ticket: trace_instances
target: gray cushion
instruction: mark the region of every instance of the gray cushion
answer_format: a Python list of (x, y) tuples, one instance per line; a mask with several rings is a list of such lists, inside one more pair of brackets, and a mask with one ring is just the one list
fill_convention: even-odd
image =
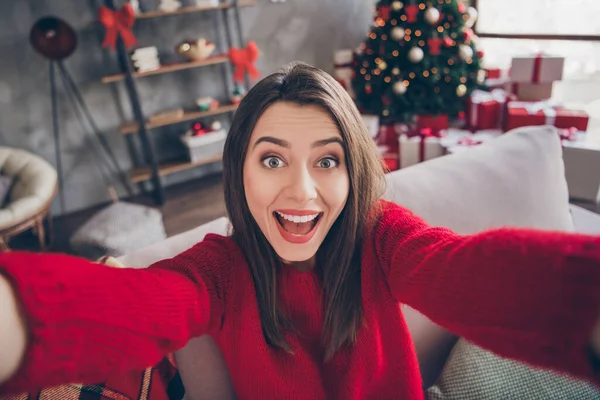
[(75, 253), (94, 260), (106, 255), (116, 257), (129, 253), (165, 239), (166, 235), (162, 219), (162, 214), (159, 210), (141, 205), (122, 202), (112, 204), (96, 214), (77, 230), (70, 240), (70, 247)]
[(484, 400), (506, 399), (525, 400), (552, 399), (570, 399), (585, 400), (600, 399), (600, 394), (592, 384), (574, 379), (568, 376), (549, 371), (532, 368), (518, 362), (501, 358), (465, 340), (461, 339), (452, 351), (443, 373), (435, 386), (428, 389), (427, 394), (427, 400), (473, 399)]

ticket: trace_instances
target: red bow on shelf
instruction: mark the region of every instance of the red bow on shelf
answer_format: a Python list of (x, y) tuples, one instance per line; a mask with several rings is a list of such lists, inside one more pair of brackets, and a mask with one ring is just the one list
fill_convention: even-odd
[(114, 11), (106, 7), (100, 7), (99, 12), (99, 20), (106, 29), (106, 35), (102, 47), (109, 47), (113, 50), (115, 50), (118, 35), (120, 35), (123, 40), (124, 44), (127, 49), (137, 44), (137, 41), (131, 30), (135, 21), (135, 13), (130, 3), (128, 1), (121, 9)]
[(254, 64), (258, 58), (259, 54), (259, 49), (254, 41), (250, 41), (246, 47), (241, 49), (234, 48), (230, 48), (229, 53), (229, 57), (231, 62), (235, 67), (233, 79), (237, 82), (243, 82), (244, 80), (246, 70), (252, 79), (260, 78), (260, 74)]

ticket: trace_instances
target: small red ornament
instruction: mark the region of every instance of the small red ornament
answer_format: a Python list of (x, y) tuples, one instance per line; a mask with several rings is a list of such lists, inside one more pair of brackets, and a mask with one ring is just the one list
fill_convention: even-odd
[(465, 112), (464, 111), (460, 111), (457, 116), (459, 120), (464, 120), (465, 116)]
[(390, 18), (391, 7), (388, 5), (381, 5), (379, 8), (379, 14), (378, 12), (379, 17), (383, 19), (384, 21), (388, 21)]
[(388, 106), (386, 105), (390, 105), (392, 103), (390, 98), (386, 96), (383, 96), (382, 99), (382, 104)]
[(369, 94), (369, 96), (372, 92), (372, 88), (370, 84), (367, 84), (365, 88), (366, 95), (367, 94)]
[(419, 11), (419, 7), (416, 5), (408, 5), (404, 7), (406, 15), (407, 15), (407, 22), (412, 23), (416, 22), (416, 17)]
[(435, 37), (428, 39), (429, 53), (432, 55), (439, 55), (441, 51), (440, 48), (442, 43), (442, 39)]
[(463, 38), (466, 40), (471, 40), (474, 34), (473, 30), (469, 28), (465, 28), (463, 32)]
[(445, 48), (446, 47), (452, 47), (454, 45), (454, 41), (449, 37), (445, 36), (443, 40)]
[(458, 11), (462, 14), (463, 14), (467, 11), (466, 10), (464, 3), (463, 3), (459, 1), (458, 6)]
[(207, 133), (206, 129), (204, 129), (200, 123), (194, 123), (192, 127), (192, 132), (193, 136), (201, 136)]
[(477, 54), (478, 58), (483, 58), (485, 54), (484, 51), (480, 50), (476, 52), (478, 53)]

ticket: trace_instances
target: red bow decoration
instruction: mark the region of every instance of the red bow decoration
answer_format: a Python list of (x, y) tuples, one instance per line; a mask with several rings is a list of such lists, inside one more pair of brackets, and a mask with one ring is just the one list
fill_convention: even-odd
[(106, 35), (102, 47), (109, 47), (113, 50), (115, 50), (118, 35), (120, 35), (127, 50), (137, 44), (137, 41), (131, 30), (135, 21), (135, 13), (130, 3), (128, 1), (121, 9), (114, 11), (106, 7), (100, 7), (99, 12), (99, 20), (106, 29)]
[(246, 47), (241, 49), (234, 48), (230, 48), (229, 55), (230, 60), (235, 67), (233, 80), (237, 82), (243, 82), (244, 80), (246, 70), (252, 79), (256, 79), (260, 77), (260, 74), (254, 64), (258, 58), (259, 54), (259, 49), (254, 41), (250, 41)]
[(391, 6), (387, 5), (381, 5), (379, 8), (379, 17), (381, 17), (384, 21), (388, 21), (390, 18)]
[(407, 21), (408, 23), (412, 23), (416, 22), (417, 18), (416, 19), (418, 12), (419, 14), (419, 9), (418, 5), (407, 5), (404, 7), (407, 17)]
[(564, 129), (559, 129), (558, 132), (560, 136), (561, 141), (565, 140), (568, 141), (576, 141), (578, 129), (575, 127), (570, 127), (572, 128)]
[(431, 55), (439, 55), (441, 52), (440, 47), (443, 41), (442, 39), (435, 37), (433, 37), (428, 39), (428, 41), (429, 51)]
[(477, 140), (470, 137), (464, 137), (459, 140), (457, 144), (459, 145), (470, 146), (475, 146), (481, 144), (482, 142), (481, 140)]

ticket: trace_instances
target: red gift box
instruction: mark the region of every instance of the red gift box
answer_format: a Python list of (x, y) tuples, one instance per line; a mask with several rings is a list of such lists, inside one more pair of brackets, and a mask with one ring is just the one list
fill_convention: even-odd
[(503, 73), (502, 69), (498, 68), (488, 68), (484, 69), (486, 70), (487, 79), (499, 79), (503, 77)]
[(501, 125), (504, 112), (504, 106), (507, 99), (507, 95), (505, 91), (501, 89), (496, 89), (490, 92), (475, 90), (468, 99), (466, 110), (468, 128), (473, 131), (487, 129), (499, 129)]
[(421, 115), (417, 116), (417, 130), (426, 129), (430, 129), (432, 133), (437, 135), (440, 131), (448, 129), (448, 115), (441, 114), (439, 115)]
[(378, 146), (377, 149), (380, 156), (383, 168), (385, 172), (389, 172), (394, 171), (399, 169), (399, 157), (397, 153), (398, 149), (391, 148), (388, 146)]
[(549, 125), (564, 129), (575, 128), (582, 131), (586, 131), (589, 119), (588, 115), (585, 111), (569, 110), (564, 108), (554, 107), (548, 102), (511, 102), (508, 106), (505, 130), (509, 130), (524, 126)]

